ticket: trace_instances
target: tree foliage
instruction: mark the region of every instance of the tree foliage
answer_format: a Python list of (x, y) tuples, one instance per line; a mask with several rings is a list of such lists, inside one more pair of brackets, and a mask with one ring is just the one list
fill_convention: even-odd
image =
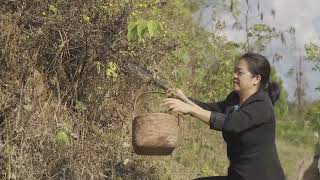
[(316, 101), (309, 106), (305, 112), (305, 117), (309, 124), (315, 132), (317, 132), (320, 136), (320, 102), (318, 101)]
[[(317, 71), (319, 71), (320, 73), (320, 46), (314, 43), (310, 43), (305, 45), (305, 50), (307, 59), (308, 59), (316, 63), (314, 67), (313, 66), (312, 70)], [(320, 87), (319, 85), (316, 89), (316, 90), (320, 91)]]
[(307, 44), (305, 46), (306, 55), (309, 60), (318, 61), (320, 61), (320, 48), (317, 44), (311, 43)]
[(274, 110), (275, 111), (275, 115), (280, 118), (287, 115), (289, 111), (288, 100), (288, 94), (283, 85), (283, 82), (279, 76), (278, 76), (276, 71), (275, 68), (272, 68), (271, 74), (270, 77), (271, 81), (277, 82), (280, 87), (280, 96), (278, 101), (276, 102)]

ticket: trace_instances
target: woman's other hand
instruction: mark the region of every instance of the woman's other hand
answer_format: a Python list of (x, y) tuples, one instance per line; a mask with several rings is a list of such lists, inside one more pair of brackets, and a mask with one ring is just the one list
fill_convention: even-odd
[[(194, 117), (198, 118), (205, 123), (209, 125), (210, 118), (211, 114), (211, 112), (206, 110), (195, 104), (186, 97), (188, 101), (186, 102), (184, 102), (181, 100), (173, 98), (165, 98), (160, 105), (161, 106), (167, 106), (167, 107), (170, 111), (183, 113), (184, 114), (188, 114)], [(182, 98), (184, 97), (180, 95), (184, 95), (180, 89), (180, 92), (178, 91), (180, 97), (178, 98)], [(187, 102), (189, 101), (190, 103)]]
[(172, 98), (165, 98), (162, 102), (160, 106), (167, 106), (170, 111), (176, 112), (180, 112), (184, 114), (188, 114), (192, 112), (192, 110), (193, 106), (182, 101), (178, 99)]
[(172, 88), (168, 89), (166, 93), (167, 95), (167, 97), (177, 98), (189, 104), (190, 104), (189, 101), (190, 101), (187, 97), (183, 92), (181, 89), (175, 88)]

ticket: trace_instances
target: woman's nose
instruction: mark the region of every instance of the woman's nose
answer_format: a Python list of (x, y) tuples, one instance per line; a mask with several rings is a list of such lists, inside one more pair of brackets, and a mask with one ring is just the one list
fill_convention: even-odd
[(238, 78), (236, 71), (235, 73), (234, 71), (233, 76), (234, 78)]

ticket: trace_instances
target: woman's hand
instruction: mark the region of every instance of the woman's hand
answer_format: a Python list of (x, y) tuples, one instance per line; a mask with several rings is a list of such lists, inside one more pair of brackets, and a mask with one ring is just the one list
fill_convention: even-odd
[(180, 112), (184, 114), (190, 114), (191, 116), (199, 118), (200, 120), (209, 125), (210, 118), (211, 112), (204, 109), (195, 104), (192, 104), (186, 103), (178, 99), (172, 98), (165, 98), (162, 102), (160, 106), (167, 106), (169, 110), (176, 112)]
[(175, 88), (172, 88), (168, 89), (166, 94), (167, 94), (168, 97), (178, 98), (179, 99), (186, 103), (190, 104), (190, 100), (187, 97), (183, 92), (181, 89)]
[(170, 111), (176, 112), (180, 112), (184, 114), (188, 114), (192, 112), (193, 105), (189, 104), (186, 103), (178, 99), (170, 98), (166, 98), (162, 101), (161, 106), (167, 106)]
[(162, 102), (160, 106), (167, 106), (169, 110), (176, 112), (180, 112), (184, 114), (188, 114), (194, 117), (198, 118), (205, 123), (209, 125), (210, 120), (211, 112), (204, 109), (199, 106), (188, 99), (188, 97), (179, 89), (172, 88), (167, 91), (167, 96), (170, 98), (165, 98)]

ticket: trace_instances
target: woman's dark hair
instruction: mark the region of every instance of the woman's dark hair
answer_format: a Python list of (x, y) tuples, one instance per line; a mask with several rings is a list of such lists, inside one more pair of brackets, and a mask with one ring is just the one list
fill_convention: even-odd
[(271, 67), (269, 62), (266, 57), (257, 53), (246, 53), (240, 57), (240, 61), (242, 59), (246, 61), (248, 64), (250, 73), (254, 75), (260, 75), (261, 77), (261, 81), (260, 88), (261, 88), (269, 93), (268, 94), (271, 100), (273, 105), (274, 105), (277, 100), (279, 99), (280, 95), (280, 90), (279, 85), (275, 82), (270, 82), (269, 79), (271, 71)]

